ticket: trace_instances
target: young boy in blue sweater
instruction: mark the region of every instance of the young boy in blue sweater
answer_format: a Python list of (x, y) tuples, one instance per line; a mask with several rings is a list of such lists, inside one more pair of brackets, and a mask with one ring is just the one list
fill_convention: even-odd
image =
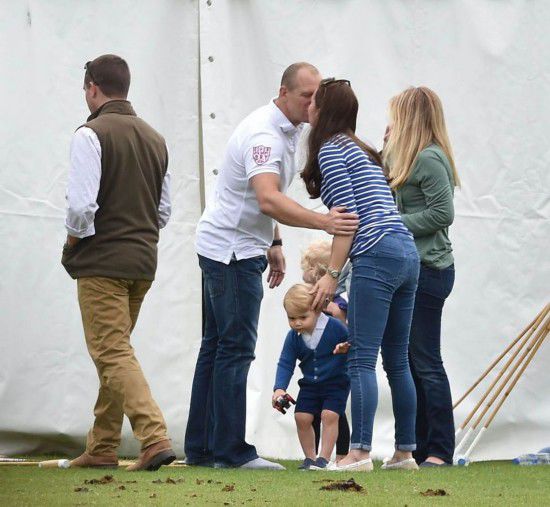
[[(287, 335), (278, 363), (272, 401), (274, 407), (278, 398), (284, 395), (294, 372), (296, 361), (300, 361), (299, 365), (304, 377), (298, 381), (300, 388), (295, 409), (295, 418), (299, 440), (306, 458), (299, 469), (323, 469), (328, 465), (338, 434), (338, 423), (340, 415), (344, 413), (350, 388), (345, 355), (349, 349), (347, 328), (339, 320), (311, 309), (313, 297), (310, 293), (312, 286), (303, 284), (295, 284), (286, 294), (283, 302), (291, 329)], [(317, 458), (315, 450), (315, 436), (312, 423), (316, 414), (321, 414), (322, 430), (321, 452)]]

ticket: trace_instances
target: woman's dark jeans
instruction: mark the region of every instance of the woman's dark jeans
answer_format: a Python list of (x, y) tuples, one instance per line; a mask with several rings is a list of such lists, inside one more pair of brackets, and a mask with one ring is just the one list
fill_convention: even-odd
[(417, 448), (413, 455), (419, 464), (431, 455), (437, 457), (448, 463), (452, 463), (455, 443), (455, 434), (451, 395), (448, 378), (442, 362), (440, 342), (442, 310), (446, 299), (452, 291), (455, 277), (454, 265), (441, 270), (421, 266), (410, 335), (409, 354), (412, 373), (416, 388), (417, 398), (416, 436)]

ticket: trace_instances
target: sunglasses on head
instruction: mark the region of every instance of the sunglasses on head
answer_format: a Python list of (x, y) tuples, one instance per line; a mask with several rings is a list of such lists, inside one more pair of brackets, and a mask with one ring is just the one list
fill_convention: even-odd
[(344, 84), (351, 87), (351, 83), (349, 80), (343, 79), (336, 79), (332, 77), (321, 80), (319, 87), (326, 87), (324, 88), (337, 84)]
[(92, 62), (91, 61), (87, 61), (84, 67), (84, 68), (87, 72), (90, 78), (90, 81), (94, 83), (96, 85), (98, 85), (98, 83), (96, 79), (94, 77), (90, 67), (91, 67)]

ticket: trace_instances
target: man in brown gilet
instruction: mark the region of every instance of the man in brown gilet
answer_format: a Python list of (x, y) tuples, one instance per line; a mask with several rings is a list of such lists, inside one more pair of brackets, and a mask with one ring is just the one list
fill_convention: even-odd
[(141, 304), (154, 279), (157, 262), (157, 245), (160, 228), (166, 224), (170, 215), (168, 156), (164, 138), (137, 116), (130, 103), (126, 99), (130, 83), (130, 74), (127, 62), (115, 55), (103, 55), (86, 64), (84, 83), (85, 98), (91, 113), (86, 123), (75, 132), (71, 146), (71, 162), (68, 181), (66, 226), (68, 234), (63, 250), (62, 264), (73, 279), (77, 279), (78, 294), (87, 348), (96, 366), (100, 382), (99, 394), (94, 410), (95, 420), (87, 438), (86, 451), (70, 463), (74, 467), (118, 467), (117, 449), (119, 445), (124, 413), (129, 418), (135, 436), (141, 443), (141, 452), (137, 462), (127, 470), (154, 470), (175, 460), (162, 413), (153, 398), (146, 380), (130, 344), (130, 334), (136, 323)]

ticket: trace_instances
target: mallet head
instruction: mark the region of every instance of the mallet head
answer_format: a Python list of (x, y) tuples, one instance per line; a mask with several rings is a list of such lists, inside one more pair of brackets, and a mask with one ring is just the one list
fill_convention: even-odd
[(454, 456), (453, 463), (456, 466), (468, 466), (470, 462), (469, 458), (467, 456), (461, 455), (459, 455), (455, 457)]

